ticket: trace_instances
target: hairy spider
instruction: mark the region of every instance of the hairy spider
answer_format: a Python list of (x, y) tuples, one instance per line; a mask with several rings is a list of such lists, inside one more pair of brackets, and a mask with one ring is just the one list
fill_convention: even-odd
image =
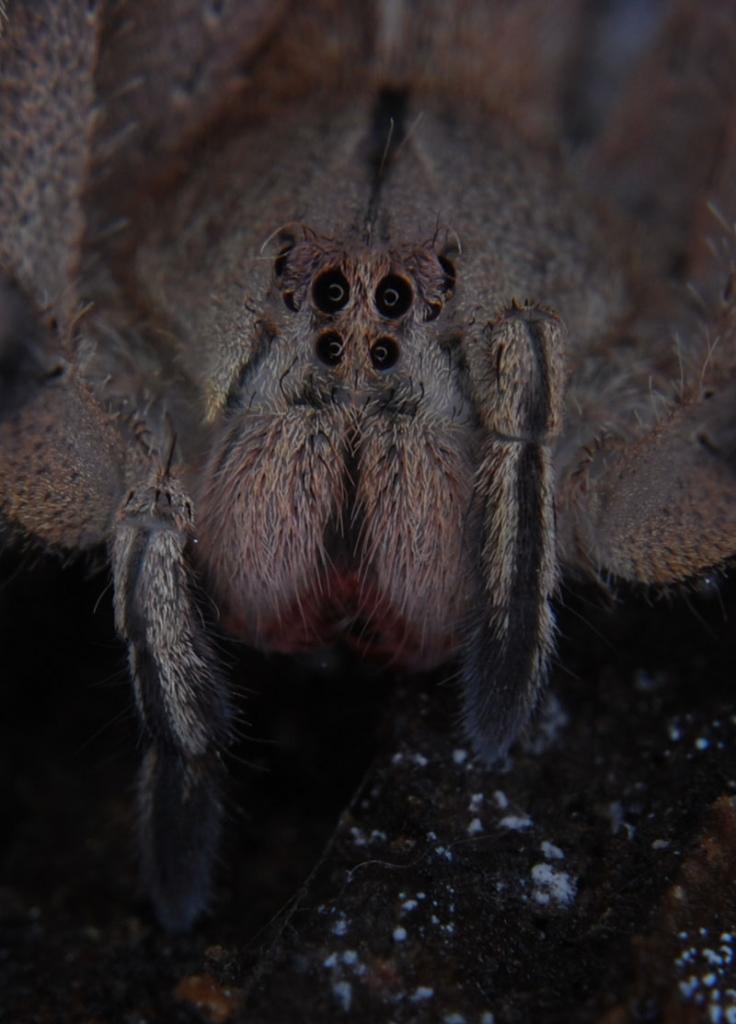
[[(206, 904), (222, 812), (222, 752), (232, 736), (230, 701), (197, 593), (206, 590), (224, 628), (257, 648), (292, 652), (344, 642), (417, 670), (456, 659), (462, 684), (463, 720), (476, 751), (489, 762), (504, 754), (537, 706), (554, 648), (553, 598), (562, 572), (666, 585), (702, 574), (736, 552), (734, 432), (736, 302), (731, 228), (736, 172), (736, 17), (730, 5), (672, 2), (648, 45), (598, 106), (584, 93), (586, 41), (600, 21), (595, 4), (414, 3), (240, 2), (10, 3), (0, 42), (0, 498), (5, 524), (52, 547), (77, 550), (109, 545), (117, 629), (128, 645), (131, 680), (147, 746), (139, 787), (142, 864), (159, 919), (170, 929), (186, 928)], [(705, 218), (710, 200), (721, 218)]]

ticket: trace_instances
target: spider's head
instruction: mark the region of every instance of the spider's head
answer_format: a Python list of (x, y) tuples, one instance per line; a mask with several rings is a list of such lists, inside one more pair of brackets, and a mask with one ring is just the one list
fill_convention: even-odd
[(457, 273), (448, 255), (430, 243), (386, 248), (340, 244), (301, 226), (281, 233), (253, 353), (234, 381), (205, 471), (200, 502), (201, 555), (226, 624), (252, 642), (285, 650), (326, 643), (352, 632), (416, 664), (437, 660), (446, 649), (466, 601), (466, 521), (472, 487), (472, 414), (456, 351), (446, 343)]

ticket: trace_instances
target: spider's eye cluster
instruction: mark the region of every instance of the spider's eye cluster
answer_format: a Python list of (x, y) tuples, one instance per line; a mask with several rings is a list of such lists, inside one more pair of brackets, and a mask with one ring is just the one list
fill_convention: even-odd
[(382, 278), (376, 289), (375, 296), (376, 307), (382, 316), (391, 319), (397, 319), (404, 315), (410, 307), (413, 299), (412, 287), (406, 279), (394, 274), (389, 274)]
[(341, 271), (334, 269), (323, 272), (315, 279), (312, 289), (312, 294), (315, 305), (322, 313), (333, 314), (343, 309), (348, 301), (350, 292), (348, 282)]

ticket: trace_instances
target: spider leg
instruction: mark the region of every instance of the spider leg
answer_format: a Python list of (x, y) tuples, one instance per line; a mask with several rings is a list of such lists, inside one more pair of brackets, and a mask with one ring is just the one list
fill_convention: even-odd
[(670, 584), (699, 575), (733, 557), (736, 550), (736, 380), (733, 375), (703, 392), (701, 399), (672, 405), (654, 427), (635, 441), (604, 440), (585, 463), (562, 484), (558, 502), (564, 523), (563, 557), (566, 563), (583, 571), (606, 574), (645, 584)]
[[(696, 309), (676, 305), (679, 367), (666, 359), (671, 345), (663, 344), (644, 323), (644, 344), (658, 344), (664, 368), (653, 381), (652, 390), (660, 399), (651, 402), (639, 424), (622, 390), (620, 403), (609, 401), (608, 423), (582, 463), (559, 468), (560, 553), (565, 565), (591, 575), (605, 574), (644, 584), (666, 585), (690, 579), (735, 558), (736, 552), (736, 276), (736, 228), (732, 222), (735, 197), (733, 184), (736, 167), (735, 114), (731, 111), (731, 139), (712, 175), (718, 186), (713, 194), (721, 223), (712, 217), (710, 228), (720, 228), (723, 236), (716, 245), (705, 246), (702, 233), (695, 232), (692, 242), (695, 292), (701, 297)], [(678, 372), (681, 378), (675, 388), (667, 376)]]
[[(210, 868), (217, 842), (221, 813), (220, 785), (223, 769), (218, 751), (227, 740), (228, 711), (225, 688), (215, 668), (216, 660), (196, 607), (186, 550), (193, 533), (191, 505), (169, 468), (169, 446), (164, 457), (140, 441), (152, 433), (148, 423), (143, 431), (106, 413), (79, 374), (59, 357), (22, 293), (9, 286), (0, 291), (0, 386), (4, 400), (0, 412), (0, 506), (3, 523), (53, 547), (84, 550), (111, 538), (117, 627), (128, 646), (136, 700), (148, 744), (140, 782), (140, 844), (143, 873), (159, 917), (171, 931), (188, 927), (208, 900)], [(126, 479), (144, 479), (144, 485), (128, 490), (126, 496)]]
[(504, 755), (536, 706), (544, 685), (556, 627), (550, 603), (557, 581), (552, 465), (549, 444), (560, 427), (563, 384), (562, 353), (563, 328), (558, 319), (548, 311), (526, 304), (514, 305), (486, 328), (482, 338), (468, 344), (468, 363), (483, 427), (481, 460), (475, 485), (481, 511), (480, 579), (478, 607), (469, 629), (462, 662), (464, 724), (477, 752), (490, 762)]
[(217, 849), (223, 809), (221, 793), (224, 771), (219, 750), (228, 742), (230, 714), (225, 684), (216, 667), (217, 661), (196, 605), (186, 549), (193, 538), (193, 519), (190, 501), (169, 469), (162, 463), (147, 484), (131, 491), (119, 514), (112, 545), (112, 562), (115, 581), (115, 614), (118, 631), (127, 643), (135, 696), (147, 746), (141, 770), (139, 788), (139, 837), (144, 879), (161, 923), (171, 931), (187, 929), (209, 901), (211, 866)]
[(125, 447), (121, 437), (81, 377), (59, 351), (59, 345), (41, 325), (26, 295), (0, 276), (0, 492), (0, 512), (4, 524), (27, 533), (54, 547), (86, 549), (104, 542), (123, 488)]

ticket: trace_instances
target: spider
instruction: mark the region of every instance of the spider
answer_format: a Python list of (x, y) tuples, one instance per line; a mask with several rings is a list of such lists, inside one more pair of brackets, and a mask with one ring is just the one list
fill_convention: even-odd
[(159, 919), (169, 930), (187, 929), (207, 905), (222, 816), (223, 754), (233, 734), (231, 701), (212, 638), (215, 624), (259, 649), (295, 652), (339, 643), (416, 670), (453, 661), (458, 666), (464, 727), (477, 753), (489, 763), (504, 755), (537, 708), (555, 647), (554, 599), (562, 574), (666, 587), (704, 575), (736, 552), (734, 269), (730, 221), (735, 165), (734, 13), (725, 6), (672, 3), (594, 130), (584, 129), (594, 101), (569, 90), (598, 7), (571, 3), (551, 21), (544, 4), (350, 4), (91, 3), (10, 4), (0, 40), (0, 501), (5, 527), (53, 548), (77, 551), (108, 545), (117, 629), (128, 648), (131, 679), (146, 745), (138, 790), (142, 871)]

